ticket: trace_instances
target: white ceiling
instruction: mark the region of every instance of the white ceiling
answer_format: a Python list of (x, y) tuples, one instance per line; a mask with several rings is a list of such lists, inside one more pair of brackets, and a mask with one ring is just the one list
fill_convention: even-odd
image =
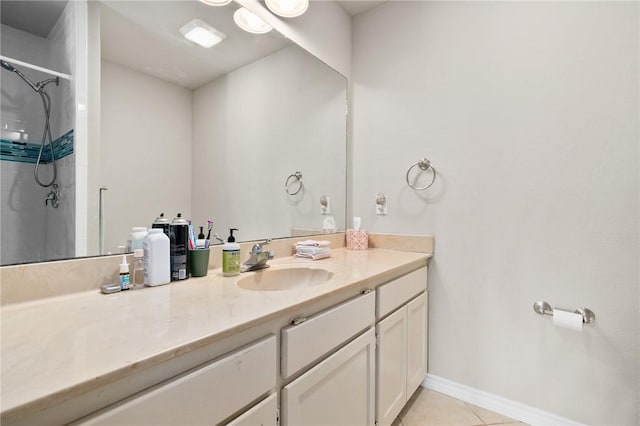
[(1, 24), (9, 26), (44, 38), (48, 37), (53, 27), (58, 20), (67, 3), (67, 0), (28, 1), (22, 0), (18, 1), (2, 0), (0, 3), (0, 10)]
[(387, 0), (342, 0), (337, 2), (341, 6), (352, 16), (354, 16), (369, 10), (381, 4)]
[[(101, 51), (104, 59), (191, 89), (195, 89), (222, 75), (289, 45), (289, 41), (275, 31), (262, 35), (250, 34), (236, 27), (232, 16), (237, 7), (235, 3), (222, 7), (208, 6), (196, 0), (144, 1), (101, 0)], [(2, 23), (44, 37), (48, 35), (67, 2), (63, 0), (30, 1), (22, 0), (16, 1), (2, 0)], [(178, 29), (196, 17), (226, 34), (227, 38), (221, 43), (209, 49), (202, 48), (184, 39)], [(353, 17), (381, 4), (385, 0), (343, 0), (337, 2)]]
[[(275, 31), (261, 35), (254, 35), (237, 28), (232, 16), (237, 7), (232, 4), (222, 7), (212, 7), (195, 0), (159, 1), (138, 1), (104, 0), (102, 4), (101, 17), (101, 42), (102, 58), (107, 60), (191, 89), (199, 87), (218, 77), (291, 44), (288, 40)], [(226, 39), (219, 44), (208, 49), (203, 48), (183, 38), (178, 29), (195, 17), (226, 34)]]

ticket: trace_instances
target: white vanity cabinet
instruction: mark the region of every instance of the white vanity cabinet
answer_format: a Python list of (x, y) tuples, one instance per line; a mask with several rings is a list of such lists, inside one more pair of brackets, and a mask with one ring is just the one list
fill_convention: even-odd
[(375, 335), (372, 328), (282, 389), (281, 421), (283, 426), (316, 425), (343, 425), (347, 426), (374, 425), (375, 381)]
[(375, 293), (369, 289), (368, 292), (332, 307), (309, 318), (294, 320), (298, 324), (284, 328), (281, 333), (282, 345), (282, 360), (281, 371), (284, 378), (289, 377), (339, 346), (367, 328), (373, 325), (375, 321)]
[(426, 291), (406, 305), (407, 317), (407, 399), (411, 396), (422, 382), (427, 374), (428, 342), (428, 294)]
[(376, 394), (377, 404), (376, 416), (379, 425), (390, 425), (397, 416), (407, 400), (407, 319), (406, 308), (397, 311), (382, 321), (376, 326), (377, 342), (377, 361), (376, 368), (377, 390)]
[(353, 426), (374, 424), (375, 408), (375, 334), (372, 326), (375, 321), (375, 292), (371, 291), (317, 314), (300, 324), (282, 329), (282, 377), (288, 377), (294, 375), (352, 339), (352, 341), (305, 372), (282, 389), (281, 396), (281, 416), (283, 425), (346, 425)]
[[(275, 336), (270, 336), (236, 351), (153, 387), (107, 408), (76, 423), (78, 425), (123, 425), (192, 424), (213, 425), (218, 424), (275, 388), (277, 377), (277, 348)], [(247, 413), (248, 419), (269, 418), (267, 411), (273, 410), (269, 421), (263, 424), (277, 425), (277, 404), (267, 398), (267, 404), (259, 403)], [(248, 424), (239, 418), (236, 425)]]
[(427, 372), (427, 294), (426, 289), (428, 268), (424, 267), (377, 288), (377, 315), (380, 320), (376, 326), (377, 344), (376, 377), (376, 419), (379, 426), (391, 425), (410, 397), (423, 380)]
[(279, 422), (277, 394), (274, 393), (269, 396), (248, 410), (240, 416), (226, 425), (228, 426), (277, 426)]
[[(23, 360), (3, 369), (3, 384), (9, 391), (3, 397), (1, 425), (20, 426), (39, 424), (102, 425), (181, 425), (280, 426), (328, 425), (368, 426), (390, 424), (426, 374), (426, 267), (429, 255), (373, 249), (363, 253), (339, 249), (330, 261), (313, 264), (330, 269), (334, 277), (323, 284), (282, 291), (258, 291), (239, 288), (237, 278), (226, 278), (217, 273), (185, 283), (148, 290), (141, 293), (106, 296), (91, 292), (39, 302), (38, 309), (46, 311), (34, 319), (27, 304), (2, 310), (3, 323), (19, 324), (27, 318), (33, 335), (26, 338), (17, 330), (3, 334), (2, 358)], [(42, 340), (54, 333), (61, 342), (51, 352), (46, 363), (38, 362)], [(86, 320), (87, 307), (94, 304), (101, 317), (115, 318), (117, 328), (104, 322), (104, 329)], [(144, 319), (146, 334), (125, 326), (134, 311)], [(24, 385), (23, 378), (42, 376), (36, 387)], [(86, 348), (86, 333), (104, 332)], [(70, 357), (64, 348), (77, 346), (87, 350)], [(49, 328), (44, 319), (59, 312), (64, 312)], [(170, 299), (171, 315), (163, 308)], [(295, 267), (306, 262), (295, 258)], [(130, 343), (138, 345), (132, 353)]]

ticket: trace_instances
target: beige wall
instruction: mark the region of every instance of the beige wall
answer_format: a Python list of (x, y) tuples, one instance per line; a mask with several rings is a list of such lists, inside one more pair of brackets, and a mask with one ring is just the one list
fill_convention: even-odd
[(116, 252), (118, 245), (124, 245), (132, 226), (150, 226), (157, 215), (162, 212), (171, 219), (180, 211), (187, 219), (191, 212), (191, 195), (192, 91), (109, 62), (102, 61), (101, 117), (101, 184), (109, 188), (105, 193), (105, 252)]
[[(345, 230), (345, 149), (346, 121), (345, 116), (346, 80), (298, 46), (290, 46), (227, 74), (194, 91), (193, 116), (193, 158), (194, 176), (192, 190), (194, 224), (205, 224), (208, 219), (213, 218), (215, 231), (226, 238), (229, 228), (240, 228), (236, 235), (241, 240), (254, 240), (292, 235), (292, 229), (321, 230), (324, 217), (320, 213), (320, 199), (323, 194), (332, 199), (331, 212), (335, 216), (338, 229)], [(283, 188), (288, 176), (297, 171), (303, 172), (304, 189), (294, 196), (288, 196)]]
[[(388, 2), (353, 19), (354, 134), (353, 211), (371, 231), (435, 235), (436, 253), (430, 268), (429, 373), (587, 424), (639, 424), (639, 207), (638, 2)], [(534, 314), (532, 304), (539, 299), (565, 308), (589, 307), (598, 318), (580, 334), (553, 327), (551, 320)], [(405, 184), (406, 168), (426, 155), (439, 171), (436, 183), (429, 191), (415, 192)], [(376, 192), (387, 193), (389, 216), (374, 216)]]
[(236, 0), (241, 4), (256, 14), (282, 34), (348, 78), (351, 76), (351, 18), (343, 8), (333, 1), (311, 1), (307, 12), (301, 16), (294, 18), (282, 19), (269, 12), (263, 4), (256, 0)]

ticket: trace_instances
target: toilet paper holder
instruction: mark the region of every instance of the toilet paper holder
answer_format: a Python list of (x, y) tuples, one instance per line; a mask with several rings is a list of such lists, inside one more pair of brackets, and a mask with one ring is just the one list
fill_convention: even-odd
[[(542, 315), (546, 315), (553, 316), (553, 309), (550, 304), (544, 301), (538, 301), (534, 303), (533, 308), (536, 313)], [(589, 309), (585, 308), (579, 308), (573, 311), (573, 312), (581, 315), (583, 319), (583, 324), (591, 324), (595, 322), (596, 318), (594, 312)]]

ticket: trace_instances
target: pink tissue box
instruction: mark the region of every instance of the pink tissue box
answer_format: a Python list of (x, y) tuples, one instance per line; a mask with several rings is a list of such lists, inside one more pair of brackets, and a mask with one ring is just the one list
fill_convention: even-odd
[(347, 249), (354, 250), (368, 250), (368, 232), (361, 230), (348, 229), (346, 235)]

